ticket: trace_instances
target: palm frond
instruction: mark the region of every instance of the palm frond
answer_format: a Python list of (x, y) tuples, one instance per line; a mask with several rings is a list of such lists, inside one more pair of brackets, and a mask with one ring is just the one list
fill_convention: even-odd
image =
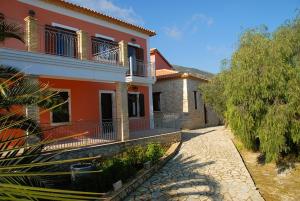
[(22, 28), (19, 24), (11, 22), (9, 22), (4, 18), (2, 17), (0, 20), (0, 42), (2, 42), (6, 39), (9, 38), (13, 38), (18, 40), (24, 43), (24, 32)]
[[(55, 183), (56, 178), (61, 177), (70, 177), (71, 172), (69, 170), (70, 164), (96, 160), (100, 160), (101, 156), (93, 157), (83, 157), (59, 160), (56, 158), (70, 149), (67, 148), (52, 150), (51, 153), (45, 153), (44, 148), (51, 145), (71, 139), (79, 138), (87, 134), (85, 131), (71, 135), (55, 138), (50, 135), (46, 138), (42, 138), (43, 133), (48, 129), (43, 127), (32, 118), (34, 117), (26, 116), (23, 112), (23, 107), (39, 105), (43, 108), (39, 113), (40, 115), (60, 106), (65, 103), (55, 99), (58, 92), (49, 91), (47, 84), (43, 85), (30, 81), (23, 73), (12, 67), (0, 66), (0, 199), (9, 200), (100, 200), (101, 193), (95, 193), (72, 191), (70, 189), (60, 190), (51, 188), (47, 188), (49, 182)], [(95, 170), (84, 172), (77, 172), (77, 174), (92, 173), (102, 172), (99, 170)], [(32, 136), (38, 138), (38, 141), (31, 143), (27, 143)], [(16, 130), (21, 130), (25, 133), (21, 136), (16, 134)], [(16, 110), (15, 106), (19, 106)]]

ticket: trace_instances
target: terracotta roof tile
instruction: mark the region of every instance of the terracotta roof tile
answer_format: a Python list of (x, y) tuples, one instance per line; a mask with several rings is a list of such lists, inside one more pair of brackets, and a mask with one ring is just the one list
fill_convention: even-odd
[(147, 29), (138, 25), (133, 24), (117, 18), (108, 15), (79, 5), (63, 0), (42, 0), (44, 1), (53, 4), (71, 9), (75, 11), (83, 13), (109, 22), (112, 23), (131, 29), (150, 36), (154, 36), (156, 35), (155, 31)]
[(178, 71), (166, 69), (159, 69), (161, 70), (156, 70), (156, 75), (157, 77), (162, 76), (171, 75), (175, 75), (179, 73)]

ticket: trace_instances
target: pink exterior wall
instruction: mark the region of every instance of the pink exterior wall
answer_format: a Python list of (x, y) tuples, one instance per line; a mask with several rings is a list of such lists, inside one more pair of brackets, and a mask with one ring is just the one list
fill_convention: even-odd
[[(69, 89), (71, 92), (71, 119), (72, 123), (61, 127), (61, 129), (57, 134), (72, 135), (80, 132), (87, 131), (90, 133), (95, 132), (95, 125), (100, 123), (100, 117), (99, 90), (116, 90), (115, 84), (111, 83), (94, 82), (56, 79), (44, 78), (40, 78), (40, 82), (49, 83), (50, 88), (65, 89)], [(136, 41), (135, 43), (140, 45), (145, 50), (144, 59), (146, 63), (148, 54), (146, 44), (146, 39), (136, 36), (133, 34), (129, 34), (98, 25), (86, 22), (76, 18), (72, 18), (59, 13), (56, 13), (27, 4), (22, 3), (15, 0), (0, 0), (0, 13), (3, 13), (8, 21), (19, 23), (23, 28), (25, 24), (24, 18), (28, 17), (28, 10), (35, 10), (35, 17), (39, 25), (39, 44), (40, 52), (44, 52), (45, 47), (44, 34), (44, 26), (49, 25), (53, 22), (76, 28), (87, 32), (89, 36), (95, 36), (96, 33), (108, 36), (114, 38), (116, 42), (123, 40), (130, 43), (133, 37)], [(142, 86), (138, 86), (137, 92), (138, 91), (144, 94), (145, 102), (145, 117), (139, 118), (129, 119), (130, 129), (131, 131), (144, 129), (149, 129), (149, 96), (148, 87)], [(4, 47), (22, 50), (26, 50), (25, 44), (15, 39), (8, 39), (2, 44), (0, 44), (0, 47)], [(40, 116), (40, 123), (43, 125), (50, 125), (50, 112), (46, 112)], [(91, 42), (89, 42), (89, 55), (91, 59)], [(50, 136), (52, 138), (58, 136)], [(49, 135), (44, 136), (49, 138)]]
[[(116, 85), (112, 83), (106, 83), (83, 81), (68, 80), (54, 79), (44, 78), (40, 78), (40, 83), (47, 83), (50, 88), (57, 89), (66, 89), (70, 90), (71, 118), (71, 123), (67, 125), (61, 126), (50, 131), (45, 133), (44, 137), (51, 139), (84, 132), (89, 132), (90, 137), (96, 133), (94, 132), (100, 132), (99, 127), (101, 120), (100, 116), (101, 112), (100, 103), (100, 90), (116, 91)], [(145, 113), (145, 117), (135, 118), (129, 118), (129, 130), (132, 131), (150, 129), (149, 120), (149, 98), (148, 87), (144, 86), (138, 86), (136, 90), (129, 90), (129, 91), (139, 92), (144, 94)], [(50, 112), (45, 112), (40, 117), (40, 123), (45, 126), (49, 127), (51, 122), (50, 121)]]
[(135, 117), (129, 118), (129, 131), (136, 131), (150, 129), (150, 125), (149, 120), (150, 116), (149, 111), (149, 96), (148, 87), (144, 86), (138, 86), (138, 88), (137, 90), (133, 90), (129, 89), (128, 92), (139, 92), (143, 94), (144, 94), (144, 98), (145, 116), (143, 117)]
[[(57, 89), (66, 89), (70, 90), (70, 101), (71, 107), (70, 115), (71, 123), (66, 125), (60, 126), (52, 130), (44, 132), (44, 138), (57, 138), (65, 136), (72, 135), (84, 132), (88, 132), (90, 136), (95, 135), (95, 131), (99, 132), (100, 119), (100, 94), (99, 96), (100, 90), (106, 90), (115, 91), (115, 84), (108, 83), (92, 82), (84, 81), (66, 80), (56, 79), (40, 78), (40, 82), (48, 84), (50, 88)], [(40, 122), (42, 126), (49, 127), (50, 125), (50, 112), (45, 112), (40, 117)]]
[(165, 58), (162, 57), (161, 54), (156, 51), (154, 51), (150, 56), (151, 62), (154, 62), (155, 61), (156, 70), (164, 69), (168, 69), (172, 70), (174, 68), (167, 62), (166, 62)]
[[(132, 38), (135, 38), (136, 42), (135, 43), (140, 45), (144, 50), (144, 59), (147, 63), (147, 54), (146, 39), (119, 31), (98, 25), (94, 24), (75, 18), (69, 17), (65, 15), (53, 12), (30, 5), (19, 2), (16, 0), (0, 0), (0, 12), (4, 14), (7, 19), (20, 22), (24, 25), (24, 20), (28, 15), (29, 10), (35, 10), (35, 18), (37, 19), (40, 26), (40, 48), (42, 53), (44, 50), (44, 35), (43, 26), (49, 25), (53, 22), (76, 28), (83, 31), (88, 32), (88, 36), (95, 36), (96, 33), (104, 35), (115, 38), (116, 42), (123, 40), (130, 43)], [(25, 45), (15, 40), (10, 40), (5, 43), (6, 47), (16, 48), (18, 49), (25, 50)], [(91, 57), (91, 43), (89, 49)]]

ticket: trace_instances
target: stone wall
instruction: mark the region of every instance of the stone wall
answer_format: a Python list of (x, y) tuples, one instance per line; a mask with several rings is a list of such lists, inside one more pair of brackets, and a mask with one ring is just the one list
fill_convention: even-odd
[[(154, 84), (153, 88), (153, 92), (161, 92), (160, 98), (161, 102), (161, 112), (154, 112), (154, 118), (160, 121), (163, 119), (165, 121), (168, 119), (173, 118), (172, 120), (176, 122), (176, 127), (186, 129), (194, 129), (209, 126), (214, 126), (219, 125), (219, 119), (212, 109), (206, 105), (206, 119), (207, 123), (205, 124), (204, 102), (199, 91), (198, 90), (199, 86), (205, 82), (198, 79), (186, 78), (179, 78), (177, 79), (159, 80)], [(197, 91), (197, 108), (195, 108), (194, 91)]]
[[(181, 131), (177, 131), (177, 132), (168, 133), (154, 136), (147, 137), (131, 140), (117, 142), (106, 144), (97, 145), (79, 148), (70, 150), (62, 153), (54, 157), (53, 160), (62, 159), (71, 159), (87, 157), (99, 156), (100, 155), (104, 157), (110, 157), (115, 155), (125, 150), (126, 148), (137, 145), (145, 146), (150, 143), (155, 142), (165, 144), (170, 144), (181, 141)], [(51, 150), (50, 152), (46, 152), (43, 154), (51, 154)]]
[(183, 109), (183, 104), (182, 106), (183, 98), (183, 83), (182, 79), (170, 79), (168, 80), (161, 80), (156, 82), (153, 86), (153, 92), (161, 92), (161, 112), (164, 113), (181, 113)]

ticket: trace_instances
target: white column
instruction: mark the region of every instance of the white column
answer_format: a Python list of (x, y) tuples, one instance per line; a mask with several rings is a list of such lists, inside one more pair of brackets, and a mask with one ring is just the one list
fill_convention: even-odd
[(183, 111), (184, 113), (188, 113), (189, 112), (188, 97), (188, 89), (187, 82), (187, 78), (184, 78), (183, 81)]
[(149, 111), (150, 125), (150, 129), (154, 129), (154, 121), (153, 106), (153, 97), (152, 88), (152, 84), (150, 84), (148, 85), (149, 101)]
[(129, 64), (130, 76), (133, 76), (133, 60), (131, 56), (129, 58)]

